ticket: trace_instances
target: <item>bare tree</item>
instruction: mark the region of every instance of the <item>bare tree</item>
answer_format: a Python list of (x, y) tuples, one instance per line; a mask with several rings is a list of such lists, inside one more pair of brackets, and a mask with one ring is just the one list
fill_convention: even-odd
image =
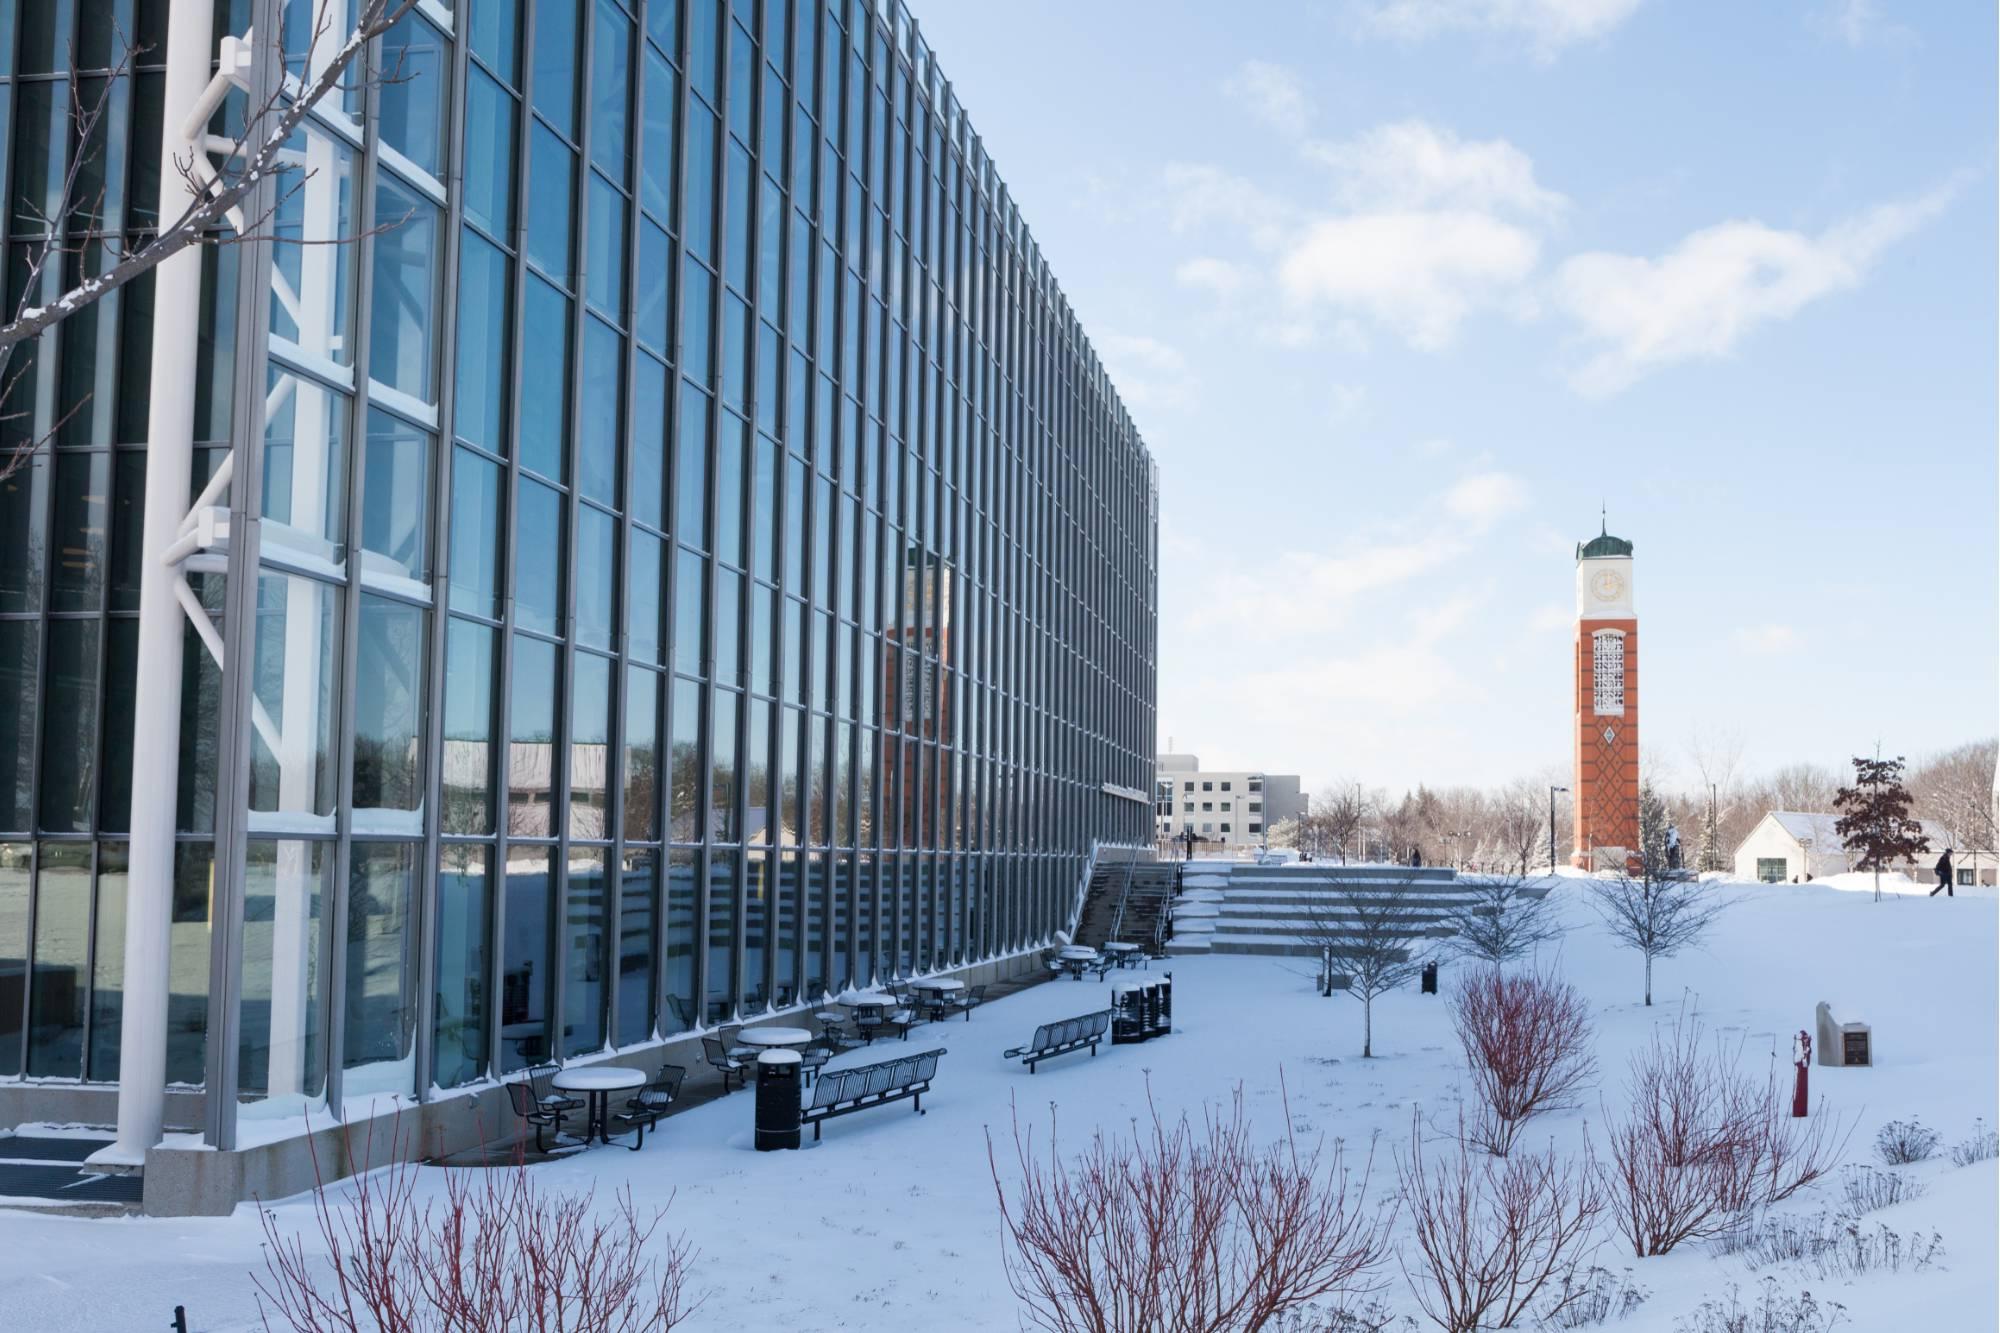
[[(1358, 784), (1341, 784), (1335, 788), (1335, 795), (1320, 798), (1311, 817), (1316, 826), (1316, 832), (1344, 863), (1348, 860), (1350, 845), (1369, 814), (1368, 801)], [(1320, 845), (1316, 842), (1314, 848), (1315, 857), (1320, 854)]]
[(1524, 879), (1509, 874), (1460, 879), (1453, 887), (1460, 897), (1442, 913), (1440, 925), (1451, 931), (1451, 938), (1440, 947), (1451, 954), (1497, 965), (1519, 958), (1560, 935), (1560, 926), (1548, 901), (1546, 883), (1531, 890)]
[(1543, 785), (1525, 777), (1508, 783), (1491, 802), (1487, 834), (1508, 865), (1525, 876), (1534, 857), (1545, 848), (1547, 833), (1546, 790)]
[[(313, 108), (332, 94), (374, 81), (394, 81), (397, 72), (367, 74), (363, 57), (369, 46), (413, 8), (417, 0), (354, 0), (354, 24), (336, 45), (332, 24), (336, 5), (317, 9), (305, 51), (285, 51), (282, 31), (257, 36), (243, 68), (223, 67), (213, 88), (215, 100), (202, 103), (212, 112), (230, 82), (248, 92), (247, 60), (269, 60), (283, 70), (290, 56), (305, 72), (304, 78), (287, 72), (271, 92), (245, 113), (233, 137), (211, 135), (172, 165), (190, 199), (176, 216), (162, 219), (158, 230), (133, 247), (89, 230), (101, 200), (84, 196), (80, 186), (104, 141), (97, 131), (117, 85), (128, 75), (139, 49), (119, 34), (119, 57), (104, 79), (70, 79), (74, 150), (66, 163), (53, 206), (39, 219), (48, 235), (30, 246), (19, 298), (8, 321), (0, 326), (0, 413), (4, 413), (27, 368), (13, 365), (15, 350), (190, 247), (270, 239), (258, 231), (308, 175), (299, 165), (293, 138)], [(0, 481), (13, 474), (47, 444), (80, 402), (68, 405), (55, 424), (13, 446), (0, 464)], [(254, 219), (243, 211), (260, 183), (279, 181), (276, 201)], [(43, 299), (44, 275), (53, 263), (65, 286), (55, 297)], [(351, 245), (358, 235), (325, 242)]]
[(1976, 882), (1979, 853), (1994, 851), (1996, 844), (1995, 795), (1996, 754), (2000, 754), (2000, 743), (1990, 739), (1963, 745), (1930, 759), (1912, 772), (1908, 787), (1919, 815), (1945, 827), (1955, 848), (1972, 853), (1970, 865)]
[(1411, 1212), (1414, 1255), (1402, 1251), (1399, 1261), (1426, 1316), (1447, 1333), (1473, 1333), (1516, 1326), (1545, 1289), (1554, 1299), (1540, 1314), (1553, 1321), (1588, 1289), (1577, 1277), (1597, 1247), (1592, 1235), (1608, 1198), (1587, 1143), (1581, 1156), (1573, 1159), (1554, 1150), (1519, 1154), (1503, 1161), (1473, 1158), (1462, 1134), (1439, 1164), (1426, 1160), (1420, 1118), (1414, 1114), (1409, 1154), (1398, 1158), (1399, 1181)]
[(1616, 941), (1643, 954), (1645, 967), (1644, 1002), (1649, 1007), (1653, 1002), (1652, 979), (1655, 959), (1671, 958), (1684, 949), (1700, 942), (1727, 904), (1697, 879), (1665, 878), (1663, 872), (1644, 864), (1639, 874), (1590, 881), (1591, 901)]
[(1311, 947), (1319, 961), (1319, 987), (1323, 997), (1342, 989), (1364, 1003), (1364, 1058), (1372, 1057), (1372, 1006), (1375, 998), (1415, 980), (1428, 958), (1427, 942), (1437, 923), (1417, 902), (1415, 884), (1407, 879), (1380, 881), (1352, 881), (1307, 900), (1301, 940)]
[(1768, 783), (1774, 809), (1808, 812), (1823, 812), (1829, 808), (1841, 784), (1838, 771), (1825, 765), (1800, 762), (1788, 765), (1772, 775)]
[(1460, 1135), (1495, 1156), (1508, 1156), (1527, 1121), (1537, 1114), (1573, 1105), (1581, 1091), (1595, 1079), (1597, 1067), (1593, 1051), (1594, 1030), (1584, 996), (1552, 971), (1505, 974), (1494, 966), (1480, 969), (1454, 988), (1450, 1001), (1452, 1022), (1467, 1061), (1470, 1080), (1479, 1102), (1479, 1111), (1469, 1133), (1461, 1116)]
[(1743, 743), (1740, 731), (1707, 728), (1697, 725), (1693, 731), (1687, 748), (1690, 760), (1699, 778), (1702, 790), (1696, 794), (1695, 804), (1702, 814), (1698, 822), (1701, 829), (1697, 868), (1702, 871), (1718, 871), (1725, 868), (1725, 845), (1722, 826), (1723, 814), (1734, 803), (1737, 772), (1740, 764)]

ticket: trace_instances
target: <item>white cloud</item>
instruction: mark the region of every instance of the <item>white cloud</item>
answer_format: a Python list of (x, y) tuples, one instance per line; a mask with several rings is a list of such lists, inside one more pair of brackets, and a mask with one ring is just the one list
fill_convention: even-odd
[(1529, 620), (1529, 628), (1539, 634), (1567, 628), (1575, 622), (1575, 613), (1572, 607), (1557, 603), (1547, 603), (1536, 608)]
[(1779, 622), (1739, 628), (1731, 638), (1742, 652), (1764, 656), (1775, 655), (1792, 651), (1799, 646), (1799, 636), (1792, 626)]
[(1336, 190), (1349, 207), (1370, 210), (1402, 210), (1442, 208), (1488, 212), (1513, 212), (1536, 218), (1554, 218), (1567, 207), (1567, 199), (1536, 182), (1531, 158), (1506, 140), (1468, 141), (1419, 119), (1380, 125), (1348, 141), (1309, 144), (1308, 155), (1337, 173)]
[(1212, 165), (1171, 163), (1162, 172), (1169, 223), (1175, 231), (1189, 231), (1220, 223), (1242, 230), (1256, 244), (1267, 247), (1277, 246), (1296, 215), (1289, 205), (1246, 180)]
[(1105, 333), (1092, 341), (1122, 399), (1128, 407), (1157, 406), (1174, 408), (1184, 406), (1191, 400), (1193, 388), (1191, 372), (1185, 357), (1173, 346), (1149, 336)]
[(1285, 135), (1293, 137), (1303, 136), (1309, 128), (1313, 109), (1301, 82), (1292, 71), (1280, 65), (1254, 60), (1244, 62), (1224, 84), (1225, 92), (1246, 104), (1254, 117)]
[(1594, 395), (1615, 394), (1651, 370), (1689, 359), (1725, 357), (1757, 325), (1790, 317), (1820, 297), (1858, 285), (1878, 255), (1942, 211), (1956, 191), (1955, 182), (1912, 201), (1881, 206), (1815, 234), (1778, 230), (1756, 221), (1729, 221), (1692, 233), (1660, 259), (1597, 252), (1574, 256), (1562, 265), (1555, 279), (1556, 302), (1579, 325), (1584, 341), (1596, 349), (1569, 377), (1579, 391)]
[(1283, 701), (1294, 720), (1313, 717), (1360, 704), (1399, 713), (1413, 712), (1447, 699), (1464, 700), (1467, 689), (1445, 655), (1428, 645), (1394, 644), (1369, 649), (1358, 654), (1318, 659), (1294, 667), (1251, 674), (1242, 683), (1245, 691), (1255, 697)]
[(1542, 58), (1551, 59), (1565, 46), (1603, 37), (1631, 17), (1643, 0), (1376, 0), (1362, 10), (1365, 25), (1386, 35), (1415, 41), (1449, 32), (1484, 32), (1526, 38)]
[(1181, 285), (1208, 291), (1219, 298), (1227, 299), (1241, 292), (1251, 279), (1242, 265), (1212, 257), (1200, 257), (1183, 262), (1175, 270), (1175, 278)]
[(1298, 307), (1321, 303), (1367, 315), (1391, 327), (1419, 349), (1436, 350), (1452, 343), (1460, 323), (1475, 306), (1495, 300), (1527, 278), (1535, 267), (1540, 247), (1534, 236), (1521, 228), (1480, 212), (1377, 212), (1325, 218), (1309, 225), (1283, 256), (1277, 273), (1286, 296)]
[(1501, 518), (1522, 509), (1527, 503), (1527, 488), (1519, 478), (1505, 472), (1492, 471), (1465, 476), (1445, 493), (1443, 503), (1449, 513), (1465, 522), (1475, 531), (1483, 531)]
[(1918, 44), (1917, 34), (1912, 29), (1885, 18), (1878, 0), (1833, 0), (1826, 8), (1813, 16), (1813, 27), (1854, 49), (1887, 44), (1909, 46)]

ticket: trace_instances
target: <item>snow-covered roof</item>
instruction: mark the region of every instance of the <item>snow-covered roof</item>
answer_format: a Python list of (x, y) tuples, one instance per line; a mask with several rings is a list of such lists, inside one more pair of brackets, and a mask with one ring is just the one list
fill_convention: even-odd
[[(1839, 815), (1832, 813), (1786, 811), (1771, 811), (1768, 816), (1796, 841), (1803, 843), (1808, 838), (1816, 850), (1829, 851), (1843, 845), (1836, 827)], [(1949, 830), (1936, 821), (1918, 820), (1932, 852), (1942, 852), (1945, 848), (1956, 846)]]

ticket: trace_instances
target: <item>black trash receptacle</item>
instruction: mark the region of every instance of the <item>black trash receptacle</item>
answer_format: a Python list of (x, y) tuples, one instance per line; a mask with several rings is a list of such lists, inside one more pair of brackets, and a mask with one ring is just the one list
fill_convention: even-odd
[(1423, 967), (1421, 975), (1421, 993), (1428, 994), (1436, 994), (1438, 990), (1438, 964), (1432, 961)]
[(1142, 1041), (1147, 1037), (1143, 1009), (1143, 983), (1125, 982), (1114, 986), (1112, 990), (1112, 1016), (1111, 1039), (1113, 1044), (1128, 1044)]
[(769, 1050), (759, 1055), (757, 1063), (757, 1082), (755, 1116), (755, 1146), (758, 1151), (796, 1149), (801, 1146), (801, 1055), (793, 1050)]

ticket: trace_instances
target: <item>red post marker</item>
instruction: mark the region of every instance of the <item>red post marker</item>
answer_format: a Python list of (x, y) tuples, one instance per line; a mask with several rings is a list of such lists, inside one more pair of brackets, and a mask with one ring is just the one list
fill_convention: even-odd
[(1812, 1046), (1811, 1039), (1806, 1031), (1801, 1030), (1795, 1039), (1795, 1062), (1796, 1076), (1792, 1110), (1793, 1118), (1805, 1118), (1808, 1114), (1808, 1071)]

